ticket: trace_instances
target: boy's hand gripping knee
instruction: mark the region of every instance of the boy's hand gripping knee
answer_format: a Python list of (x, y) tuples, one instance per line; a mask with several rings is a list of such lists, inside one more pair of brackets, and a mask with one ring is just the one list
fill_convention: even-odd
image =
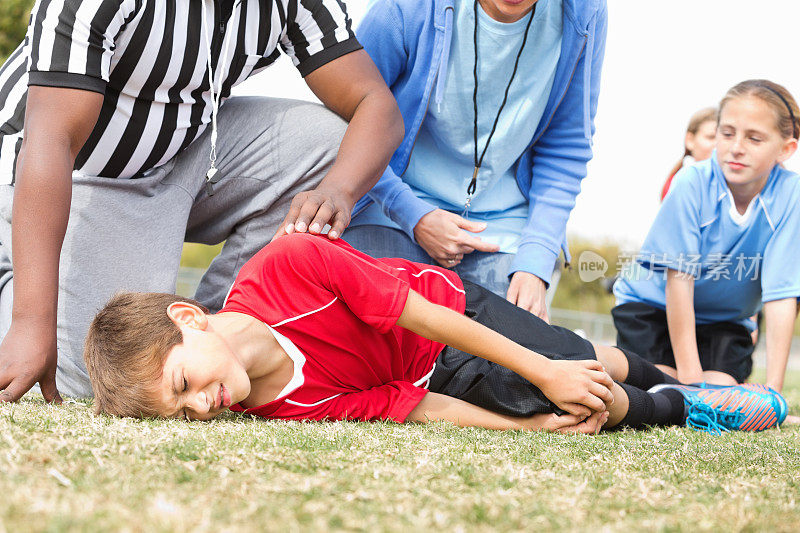
[(582, 417), (607, 410), (614, 400), (611, 390), (614, 380), (605, 372), (601, 363), (595, 360), (573, 361), (551, 360), (546, 373), (540, 380), (539, 387), (545, 395), (549, 399), (558, 407), (569, 413)]

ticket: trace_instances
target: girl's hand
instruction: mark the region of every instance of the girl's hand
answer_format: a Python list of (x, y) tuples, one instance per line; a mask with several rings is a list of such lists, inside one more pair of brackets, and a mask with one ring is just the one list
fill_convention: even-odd
[(460, 216), (441, 209), (435, 209), (421, 218), (414, 229), (414, 236), (417, 243), (435, 260), (441, 265), (447, 268), (452, 268), (461, 262), (464, 254), (470, 253), (475, 250), (486, 252), (499, 252), (499, 245), (486, 243), (466, 232), (480, 232), (486, 228), (486, 224), (472, 221), (465, 219)]
[(545, 282), (535, 275), (524, 271), (518, 271), (513, 274), (507, 293), (507, 300), (517, 306), (530, 312), (549, 324), (549, 318), (545, 302), (546, 290)]
[(550, 360), (546, 370), (538, 375), (534, 381), (547, 398), (561, 409), (579, 417), (588, 417), (593, 413), (604, 412), (615, 401), (611, 392), (613, 381), (605, 371), (601, 363), (596, 360), (569, 361), (561, 360)]

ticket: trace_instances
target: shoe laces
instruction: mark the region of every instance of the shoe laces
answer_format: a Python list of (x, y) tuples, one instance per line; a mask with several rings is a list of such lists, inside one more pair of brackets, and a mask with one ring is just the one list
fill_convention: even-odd
[(707, 432), (717, 436), (730, 431), (729, 427), (736, 427), (740, 424), (741, 415), (737, 410), (733, 412), (725, 412), (711, 407), (704, 403), (699, 401), (695, 401), (689, 406), (687, 415), (686, 424), (693, 429)]

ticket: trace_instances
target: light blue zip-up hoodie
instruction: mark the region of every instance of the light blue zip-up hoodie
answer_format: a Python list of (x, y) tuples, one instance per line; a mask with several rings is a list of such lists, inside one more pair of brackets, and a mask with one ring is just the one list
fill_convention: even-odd
[[(540, 123), (532, 133), (529, 147), (516, 162), (516, 178), (519, 188), (529, 201), (529, 213), (509, 275), (517, 271), (530, 272), (548, 283), (561, 248), (569, 261), (566, 243), (566, 224), (592, 156), (591, 142), (600, 84), (600, 75), (605, 46), (607, 22), (606, 0), (563, 0), (563, 29), (561, 51), (551, 92)], [(413, 229), (422, 217), (437, 207), (416, 196), (401, 178), (408, 165), (413, 146), (431, 100), (440, 103), (444, 90), (453, 26), (453, 0), (378, 0), (373, 3), (356, 33), (395, 96), (404, 119), (405, 137), (390, 161), (390, 165), (374, 188), (355, 205), (355, 214), (372, 202), (380, 204), (383, 212), (414, 240)]]

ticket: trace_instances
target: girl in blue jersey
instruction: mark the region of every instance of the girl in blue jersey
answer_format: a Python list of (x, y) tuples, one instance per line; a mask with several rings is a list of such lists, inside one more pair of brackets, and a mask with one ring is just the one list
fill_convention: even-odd
[(633, 349), (684, 383), (702, 382), (728, 384), (744, 381), (750, 374), (752, 362), (751, 318), (762, 305), (766, 322), (767, 384), (778, 391), (782, 389), (800, 288), (800, 177), (780, 165), (796, 152), (798, 141), (800, 112), (794, 99), (784, 87), (766, 80), (747, 80), (730, 89), (720, 103), (716, 150), (710, 159), (678, 172), (637, 258), (638, 265), (616, 283), (614, 290), (618, 305), (612, 310), (620, 347)]

